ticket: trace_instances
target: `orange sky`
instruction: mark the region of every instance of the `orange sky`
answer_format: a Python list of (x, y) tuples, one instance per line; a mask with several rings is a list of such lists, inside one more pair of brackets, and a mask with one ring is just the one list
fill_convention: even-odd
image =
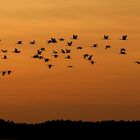
[[(0, 60), (0, 70), (12, 69), (15, 72), (10, 76), (0, 76), (0, 118), (14, 120), (18, 122), (37, 122), (52, 119), (56, 119), (60, 118), (67, 119), (98, 120), (113, 119), (118, 120), (123, 119), (127, 120), (140, 119), (140, 90), (139, 86), (140, 80), (140, 66), (132, 62), (140, 59), (140, 49), (138, 44), (140, 36), (140, 17), (140, 2), (137, 0), (122, 0), (79, 0), (77, 1), (73, 0), (69, 1), (61, 0), (26, 0), (22, 1), (14, 0), (4, 0), (0, 6), (0, 37), (2, 41), (0, 44), (0, 48), (8, 49), (8, 60)], [(47, 45), (46, 40), (53, 36), (57, 38), (62, 37), (66, 38), (68, 42), (73, 34), (79, 34), (79, 39), (74, 42), (72, 60), (64, 60), (62, 56), (56, 60), (52, 59), (54, 66), (50, 71), (44, 63), (33, 59), (31, 57), (39, 48), (45, 46), (47, 50), (44, 55), (51, 57), (52, 50), (58, 50), (65, 47), (66, 42), (55, 45)], [(89, 53), (93, 54), (96, 64), (92, 66), (81, 57), (85, 53)], [(121, 47), (126, 47), (128, 55), (124, 56), (119, 55), (119, 51)], [(22, 54), (13, 54), (11, 51), (16, 47), (22, 50)], [(128, 34), (128, 41), (123, 41), (118, 39), (124, 34)], [(109, 34), (112, 38), (106, 41), (100, 38), (102, 38), (104, 34)], [(37, 45), (31, 46), (27, 41), (37, 39)], [(20, 46), (15, 44), (18, 39), (24, 40), (24, 44)], [(99, 47), (94, 50), (90, 47), (93, 43), (98, 43)], [(85, 49), (78, 51), (74, 46), (83, 46)], [(109, 50), (105, 50), (104, 47), (109, 44), (113, 47)], [(73, 64), (74, 69), (69, 69), (65, 66)], [(1, 57), (4, 54), (0, 53)]]

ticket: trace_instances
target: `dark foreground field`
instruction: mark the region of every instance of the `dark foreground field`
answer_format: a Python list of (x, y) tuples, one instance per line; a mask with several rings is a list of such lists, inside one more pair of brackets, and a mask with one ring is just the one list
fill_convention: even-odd
[(113, 139), (115, 138), (122, 139), (122, 138), (126, 139), (126, 137), (130, 137), (134, 139), (135, 137), (140, 138), (140, 121), (111, 121), (93, 122), (73, 121), (67, 120), (63, 120), (47, 121), (42, 123), (34, 124), (22, 124), (16, 123), (9, 121), (0, 120), (0, 139), (46, 139), (52, 137), (50, 138), (65, 139), (77, 139), (82, 138), (87, 139), (92, 138), (109, 138)]

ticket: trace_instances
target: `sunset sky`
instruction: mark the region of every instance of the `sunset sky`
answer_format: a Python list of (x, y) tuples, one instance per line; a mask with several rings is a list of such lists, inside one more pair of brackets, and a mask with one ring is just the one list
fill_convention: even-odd
[[(9, 76), (0, 76), (0, 118), (11, 120), (18, 122), (38, 122), (55, 119), (63, 119), (82, 120), (93, 121), (114, 119), (117, 120), (140, 120), (140, 65), (134, 63), (135, 61), (140, 60), (140, 48), (139, 44), (140, 36), (140, 0), (134, 0), (69, 0), (2, 0), (0, 6), (0, 39), (2, 40), (0, 43), (0, 49), (8, 49), (7, 60), (0, 59), (0, 71), (10, 69), (14, 72)], [(70, 41), (73, 34), (78, 34), (79, 39), (74, 41), (74, 46), (72, 46), (72, 60), (65, 60), (63, 55), (61, 54), (57, 60), (52, 57), (52, 50), (60, 51), (62, 48), (66, 48), (67, 41)], [(53, 60), (50, 62), (54, 65), (52, 69), (48, 69), (47, 64), (41, 61), (32, 59), (32, 57), (41, 46), (46, 48), (44, 55), (49, 57)], [(58, 38), (63, 37), (67, 40), (62, 43), (52, 44), (47, 45), (47, 41), (50, 37), (54, 37)], [(93, 58), (96, 63), (92, 65), (82, 58), (84, 53), (93, 54)], [(120, 48), (126, 48), (127, 52), (127, 55), (120, 55), (119, 52)], [(15, 54), (11, 52), (16, 48), (21, 49), (21, 54)], [(128, 40), (124, 41), (120, 40), (121, 36), (126, 34), (128, 35)], [(111, 38), (108, 40), (102, 40), (104, 34), (108, 34)], [(34, 39), (38, 42), (34, 45), (30, 45), (29, 41)], [(17, 40), (23, 40), (23, 45), (18, 45), (16, 44)], [(96, 43), (100, 46), (94, 49), (89, 47)], [(111, 45), (111, 49), (105, 50), (105, 45)], [(82, 46), (84, 50), (76, 50), (77, 46)], [(68, 68), (67, 65), (73, 65), (75, 68)], [(4, 55), (1, 51), (0, 53), (0, 58)]]

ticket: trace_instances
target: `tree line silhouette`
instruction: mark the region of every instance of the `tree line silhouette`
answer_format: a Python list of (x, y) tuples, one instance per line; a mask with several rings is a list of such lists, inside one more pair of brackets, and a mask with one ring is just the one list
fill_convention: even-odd
[(113, 121), (115, 120), (96, 122), (86, 122), (79, 120), (81, 121), (61, 120), (56, 120), (48, 121), (40, 123), (33, 124), (21, 123), (16, 123), (12, 121), (6, 121), (1, 119), (0, 122), (0, 139), (24, 139), (49, 138), (49, 137), (53, 138), (57, 137), (58, 138), (65, 139), (72, 138), (70, 139), (89, 137), (89, 138), (93, 138), (97, 137), (99, 138), (103, 136), (104, 137), (109, 137), (111, 138), (123, 136), (126, 138), (128, 136), (133, 136), (131, 137), (139, 136), (140, 126), (140, 121)]

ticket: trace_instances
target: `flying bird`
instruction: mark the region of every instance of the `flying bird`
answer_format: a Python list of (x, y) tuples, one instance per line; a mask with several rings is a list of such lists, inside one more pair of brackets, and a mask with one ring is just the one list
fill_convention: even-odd
[(68, 59), (71, 59), (71, 56), (69, 55), (64, 58)]
[(88, 60), (92, 60), (92, 56), (94, 55), (90, 55), (88, 58)]
[(43, 56), (40, 56), (38, 57), (40, 60), (44, 58)]
[(71, 42), (67, 42), (68, 47), (69, 46), (72, 46), (72, 42), (73, 44), (72, 40)]
[(95, 64), (95, 60), (94, 62), (92, 59), (91, 64)]
[(13, 52), (16, 53), (20, 53), (21, 51), (16, 48), (15, 49)]
[(32, 56), (34, 58), (39, 58), (39, 55), (37, 54)]
[(126, 52), (125, 51), (121, 51), (120, 54), (126, 54)]
[(8, 50), (4, 50), (2, 49), (0, 50), (4, 53), (8, 52)]
[(66, 49), (66, 53), (70, 53), (72, 51), (70, 49)]
[(5, 55), (1, 58), (3, 59), (7, 59), (7, 56)]
[(53, 55), (55, 59), (56, 58), (59, 56), (56, 54)]
[(62, 41), (66, 40), (63, 38), (58, 39), (61, 41)]
[(42, 54), (42, 50), (37, 50), (37, 54), (40, 55)]
[(3, 77), (6, 73), (6, 71), (1, 71)]
[(18, 42), (17, 40), (17, 44), (22, 44), (22, 41), (20, 39)]
[(58, 52), (54, 50), (53, 51), (54, 54), (58, 54)]
[(83, 49), (83, 47), (77, 47), (78, 51), (79, 50)]
[(126, 49), (125, 48), (121, 48), (120, 50), (120, 54), (126, 54)]
[(52, 43), (52, 40), (48, 40), (48, 44)]
[(94, 48), (98, 46), (98, 44), (94, 44), (90, 47)]
[(43, 47), (40, 48), (41, 51), (45, 51), (45, 48)]
[(61, 53), (64, 53), (62, 54), (66, 53), (64, 49), (61, 49)]
[(8, 75), (9, 75), (13, 72), (10, 70), (7, 71)]
[(122, 40), (127, 40), (127, 35), (123, 35), (122, 38)]
[(71, 65), (68, 66), (69, 68), (73, 68), (73, 66)]
[(140, 61), (135, 61), (134, 63), (140, 64)]
[(107, 40), (109, 39), (109, 36), (108, 35), (104, 35), (104, 39)]
[(47, 65), (49, 69), (51, 69), (53, 65), (51, 64), (49, 64)]
[(49, 58), (45, 58), (44, 61), (47, 62), (51, 60)]
[(78, 35), (73, 35), (72, 39), (78, 39)]
[(84, 58), (85, 60), (87, 56), (88, 58), (89, 54), (84, 54), (84, 56), (83, 54)]
[(30, 40), (30, 44), (34, 45), (35, 44), (35, 40), (31, 41)]
[(55, 38), (51, 38), (52, 43), (57, 43), (57, 40)]
[(112, 46), (108, 45), (104, 48), (106, 49), (111, 48), (111, 47)]
[(120, 51), (126, 51), (126, 49), (125, 48), (121, 48)]

